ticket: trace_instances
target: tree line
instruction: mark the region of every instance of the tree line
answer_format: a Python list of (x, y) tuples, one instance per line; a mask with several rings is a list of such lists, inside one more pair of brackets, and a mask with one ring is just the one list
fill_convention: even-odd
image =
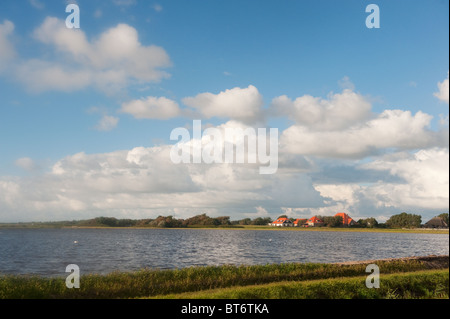
[(205, 226), (214, 227), (214, 226), (221, 227), (228, 227), (248, 225), (266, 225), (273, 220), (269, 217), (258, 217), (254, 219), (246, 218), (239, 220), (232, 221), (229, 216), (210, 217), (205, 214), (201, 214), (185, 219), (178, 219), (170, 215), (168, 216), (159, 216), (154, 219), (118, 219), (114, 217), (99, 217), (79, 222), (76, 226), (95, 226), (118, 227), (149, 227), (172, 228), (179, 228)]
[[(246, 225), (267, 225), (273, 221), (270, 217), (245, 218), (238, 220), (231, 220), (229, 216), (210, 217), (205, 214), (201, 214), (185, 219), (178, 219), (171, 215), (167, 216), (159, 216), (153, 219), (118, 219), (114, 217), (99, 217), (74, 223), (71, 225), (84, 226), (128, 227), (147, 227), (170, 228), (205, 227), (238, 227)], [(422, 216), (403, 212), (402, 213), (393, 215), (384, 223), (380, 223), (374, 218), (359, 219), (355, 225), (349, 227), (368, 228), (419, 228), (422, 224)], [(342, 227), (342, 216), (316, 216), (325, 223), (323, 223), (323, 227)], [(448, 225), (449, 213), (444, 213), (437, 216), (442, 218)], [(289, 217), (281, 214), (278, 218), (285, 217)], [(288, 218), (293, 222), (294, 218)]]

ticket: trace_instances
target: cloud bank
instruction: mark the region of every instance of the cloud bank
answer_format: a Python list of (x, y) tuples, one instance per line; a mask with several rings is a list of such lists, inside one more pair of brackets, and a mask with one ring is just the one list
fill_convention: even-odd
[[(104, 92), (111, 93), (123, 89), (132, 84), (150, 82), (158, 82), (171, 76), (163, 69), (171, 66), (171, 59), (163, 48), (155, 45), (144, 45), (140, 43), (138, 33), (136, 29), (126, 24), (119, 24), (105, 31), (96, 38), (89, 40), (84, 32), (80, 29), (69, 29), (65, 27), (65, 22), (55, 17), (47, 17), (41, 25), (33, 31), (33, 39), (47, 48), (52, 59), (33, 58), (16, 61), (12, 74), (17, 81), (24, 84), (30, 92), (56, 91), (71, 92), (87, 88), (92, 86)], [(14, 52), (7, 38), (13, 31), (13, 24), (7, 20), (0, 28), (0, 44), (2, 44), (0, 54), (0, 62), (11, 58)]]

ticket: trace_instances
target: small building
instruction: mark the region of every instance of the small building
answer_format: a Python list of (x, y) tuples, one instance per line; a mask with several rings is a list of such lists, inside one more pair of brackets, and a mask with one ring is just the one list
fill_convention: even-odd
[(307, 225), (312, 227), (319, 226), (323, 225), (324, 223), (324, 222), (315, 216), (307, 220)]
[(281, 217), (274, 221), (270, 224), (271, 226), (286, 227), (291, 227), (293, 226), (293, 222), (287, 218), (285, 217)]
[(341, 212), (336, 214), (335, 213), (335, 217), (339, 216), (341, 217), (343, 221), (343, 225), (346, 226), (351, 226), (356, 225), (356, 223), (348, 214)]
[(443, 218), (439, 217), (435, 217), (426, 222), (423, 227), (428, 228), (448, 228), (448, 224), (445, 222)]
[(293, 226), (295, 227), (299, 227), (303, 226), (307, 224), (307, 219), (303, 219), (299, 218), (297, 219), (293, 222)]

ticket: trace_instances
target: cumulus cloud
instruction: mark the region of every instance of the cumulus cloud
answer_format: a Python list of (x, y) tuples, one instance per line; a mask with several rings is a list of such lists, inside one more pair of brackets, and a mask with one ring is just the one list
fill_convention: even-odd
[(441, 82), (438, 82), (437, 86), (438, 86), (439, 91), (434, 93), (435, 96), (440, 100), (447, 103), (448, 105), (449, 101), (449, 73), (447, 73), (447, 78)]
[(133, 115), (136, 119), (157, 119), (164, 120), (176, 117), (181, 115), (181, 110), (176, 102), (165, 97), (157, 97), (149, 96), (149, 97), (131, 101), (123, 103), (121, 108), (121, 112), (126, 113)]
[(366, 168), (383, 171), (389, 171), (392, 175), (401, 177), (405, 183), (378, 183), (370, 188), (370, 193), (375, 197), (382, 197), (384, 204), (397, 207), (448, 210), (449, 192), (449, 153), (448, 148), (433, 148), (419, 151), (412, 154), (406, 153), (401, 153), (400, 156), (389, 156), (364, 165), (363, 168)]
[(248, 124), (259, 122), (263, 120), (264, 116), (262, 108), (263, 104), (263, 99), (257, 88), (250, 84), (247, 88), (242, 88), (236, 87), (232, 89), (228, 89), (217, 94), (210, 93), (208, 92), (199, 94), (194, 97), (187, 97), (182, 100), (184, 104), (192, 108), (204, 118), (211, 118), (215, 117), (236, 120)]
[(429, 129), (432, 116), (420, 111), (413, 115), (410, 111), (396, 110), (386, 110), (379, 114), (372, 113), (370, 103), (360, 95), (349, 90), (344, 90), (342, 94), (333, 94), (326, 100), (309, 96), (303, 96), (293, 101), (283, 96), (274, 99), (271, 107), (273, 112), (287, 116), (296, 122), (295, 124), (284, 130), (280, 138), (280, 149), (286, 153), (342, 158), (363, 158), (370, 155), (377, 155), (387, 149), (410, 150), (448, 145), (447, 131), (436, 132)]
[(69, 92), (80, 90), (93, 82), (93, 73), (87, 69), (76, 69), (68, 67), (62, 64), (57, 64), (36, 59), (31, 59), (22, 63), (16, 67), (14, 76), (30, 90), (35, 92), (39, 92), (49, 90), (55, 90)]
[(371, 104), (362, 96), (349, 89), (345, 89), (342, 93), (336, 94), (331, 94), (328, 99), (324, 99), (307, 95), (297, 98), (293, 101), (284, 95), (273, 99), (270, 108), (272, 115), (279, 116), (285, 116), (293, 120), (296, 124), (301, 125), (310, 129), (330, 131), (344, 129), (367, 119), (371, 118)]
[(35, 58), (23, 62), (18, 68), (17, 79), (25, 84), (30, 90), (39, 92), (49, 90), (75, 91), (90, 86), (94, 86), (101, 90), (108, 92), (123, 88), (128, 84), (152, 81), (156, 82), (169, 77), (169, 74), (161, 69), (171, 66), (170, 58), (163, 48), (154, 45), (144, 46), (139, 41), (138, 32), (132, 27), (126, 24), (120, 24), (107, 30), (94, 40), (89, 40), (81, 29), (69, 29), (65, 27), (65, 22), (57, 18), (47, 17), (43, 23), (33, 33), (35, 39), (44, 44), (53, 48), (54, 60), (50, 61)]
[[(11, 211), (22, 220), (33, 220), (41, 214), (55, 214), (64, 210), (64, 218), (86, 218), (98, 216), (106, 211), (110, 214), (123, 218), (133, 216), (137, 218), (155, 217), (162, 214), (170, 214), (176, 210), (178, 217), (189, 217), (200, 212), (210, 212), (216, 214), (232, 216), (241, 213), (247, 213), (256, 209), (279, 213), (282, 206), (292, 205), (296, 207), (319, 206), (323, 203), (323, 199), (313, 186), (308, 176), (300, 174), (294, 176), (284, 175), (260, 175), (257, 167), (234, 164), (173, 164), (170, 160), (170, 145), (154, 147), (137, 147), (132, 149), (99, 154), (87, 154), (83, 152), (65, 157), (57, 161), (51, 166), (51, 170), (38, 176), (9, 179), (5, 177), (0, 178), (0, 208), (0, 217), (11, 217)], [(297, 189), (295, 194), (288, 193), (293, 188)], [(2, 216), (2, 212), (8, 212), (8, 216)]]

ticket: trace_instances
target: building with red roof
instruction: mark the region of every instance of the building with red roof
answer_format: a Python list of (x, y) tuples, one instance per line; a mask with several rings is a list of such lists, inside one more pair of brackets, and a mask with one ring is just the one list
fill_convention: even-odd
[(286, 217), (281, 217), (274, 221), (269, 225), (274, 226), (285, 227), (288, 226), (293, 226), (293, 222)]
[(339, 213), (338, 213), (334, 216), (340, 216), (342, 219), (344, 227), (345, 226), (349, 226), (356, 225), (356, 223), (348, 214), (341, 212)]
[(324, 224), (324, 222), (315, 216), (313, 216), (313, 217), (307, 220), (307, 225), (310, 226), (320, 226)]

